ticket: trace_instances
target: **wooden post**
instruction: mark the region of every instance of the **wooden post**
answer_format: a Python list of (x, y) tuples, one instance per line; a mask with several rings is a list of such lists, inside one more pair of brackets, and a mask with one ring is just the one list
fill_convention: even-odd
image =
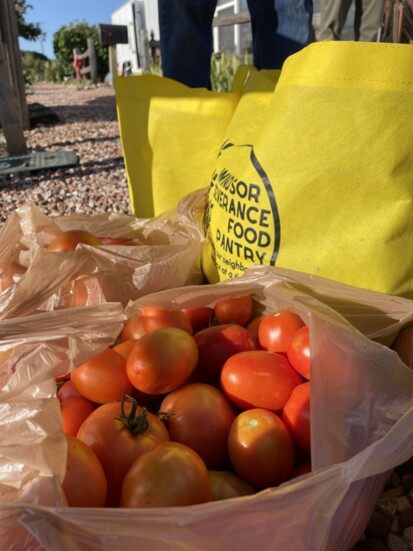
[(92, 83), (96, 85), (98, 81), (97, 60), (95, 44), (92, 38), (88, 38), (87, 41), (87, 47), (88, 51), (89, 63), (90, 70)]
[(8, 66), (9, 78), (12, 87), (18, 99), (18, 105), (17, 107), (20, 112), (20, 118), (24, 129), (30, 129), (30, 118), (26, 98), (25, 87), (21, 60), (21, 56), (18, 41), (18, 30), (17, 19), (15, 9), (14, 0), (0, 0), (0, 40), (4, 43), (6, 58), (6, 62)]
[(112, 82), (112, 86), (114, 83), (114, 79), (118, 76), (117, 63), (116, 45), (109, 45), (108, 48), (109, 66), (109, 70), (111, 74)]
[(2, 42), (0, 40), (0, 80), (1, 84), (0, 89), (0, 119), (5, 136), (9, 155), (23, 155), (27, 153), (27, 148), (22, 126), (20, 105), (17, 95), (13, 89), (10, 77), (9, 68), (6, 62), (6, 51)]

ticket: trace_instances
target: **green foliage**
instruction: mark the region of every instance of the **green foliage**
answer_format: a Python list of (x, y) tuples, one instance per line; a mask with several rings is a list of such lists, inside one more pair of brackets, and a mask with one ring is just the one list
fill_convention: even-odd
[(26, 0), (14, 0), (17, 21), (18, 27), (18, 32), (19, 36), (25, 39), (30, 41), (35, 40), (39, 37), (44, 34), (42, 31), (39, 23), (27, 23), (25, 20), (25, 16), (28, 9), (32, 9), (31, 5), (26, 3)]
[(75, 48), (79, 49), (81, 53), (85, 52), (87, 48), (87, 39), (92, 38), (95, 45), (96, 51), (98, 70), (98, 77), (102, 82), (108, 71), (108, 52), (107, 47), (101, 44), (99, 38), (99, 30), (97, 25), (90, 26), (86, 21), (75, 20), (67, 25), (63, 25), (53, 36), (53, 48), (57, 63), (60, 79), (67, 77), (71, 77), (74, 75), (73, 62), (73, 52)]
[(57, 64), (56, 60), (50, 60), (41, 53), (29, 51), (22, 51), (21, 54), (22, 65), (25, 81), (29, 85), (35, 82), (47, 81), (50, 82), (56, 82), (60, 79), (58, 77)]
[(225, 53), (213, 55), (211, 59), (211, 80), (212, 90), (222, 92), (230, 92), (235, 73), (240, 64), (251, 64), (251, 57), (247, 53), (242, 60), (234, 54), (226, 51)]

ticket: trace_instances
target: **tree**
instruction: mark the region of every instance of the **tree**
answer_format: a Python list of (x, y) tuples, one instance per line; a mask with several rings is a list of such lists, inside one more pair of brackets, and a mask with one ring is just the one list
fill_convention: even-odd
[(61, 77), (73, 75), (73, 51), (77, 48), (83, 53), (87, 48), (87, 39), (92, 38), (95, 43), (98, 68), (98, 75), (102, 82), (108, 71), (108, 53), (107, 48), (100, 43), (98, 25), (91, 26), (85, 21), (75, 20), (67, 25), (63, 25), (53, 36), (53, 48), (61, 75)]
[(28, 9), (32, 9), (31, 5), (26, 3), (26, 0), (15, 0), (15, 5), (19, 36), (29, 41), (33, 41), (44, 34), (42, 31), (39, 23), (27, 23), (25, 20), (25, 16)]

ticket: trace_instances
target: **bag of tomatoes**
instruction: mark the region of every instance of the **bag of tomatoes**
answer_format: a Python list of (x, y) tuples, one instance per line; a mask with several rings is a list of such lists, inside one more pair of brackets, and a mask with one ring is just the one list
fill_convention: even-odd
[[(105, 354), (70, 368), (71, 380), (58, 390), (62, 405), (74, 391), (95, 404), (76, 428), (62, 423), (66, 414), (56, 411), (56, 398), (45, 372), (30, 368), (30, 354), (19, 354), (4, 363), (3, 401), (14, 407), (5, 438), (0, 432), (0, 531), (27, 544), (31, 537), (33, 548), (67, 548), (67, 542), (80, 549), (116, 549), (183, 549), (216, 550), (257, 548), (349, 551), (361, 537), (391, 470), (413, 456), (413, 372), (390, 347), (403, 326), (413, 321), (412, 301), (358, 289), (298, 272), (268, 267), (252, 267), (244, 276), (216, 284), (180, 287), (143, 296), (128, 305), (126, 320)], [(106, 381), (105, 393), (116, 387), (115, 373), (123, 372), (125, 391), (119, 401), (103, 395), (102, 381)], [(44, 479), (62, 489), (61, 498), (52, 492), (38, 499)], [(33, 409), (37, 412), (30, 424), (24, 421)], [(39, 389), (50, 395), (39, 402)], [(60, 462), (64, 448), (67, 452), (66, 464)], [(22, 373), (13, 385), (13, 373)], [(47, 346), (42, 357), (48, 363)], [(66, 342), (60, 342), (63, 357)]]
[(164, 289), (199, 282), (202, 278), (197, 262), (204, 238), (198, 216), (204, 209), (205, 193), (195, 193), (182, 199), (176, 208), (152, 219), (140, 219), (117, 213), (108, 213), (90, 216), (82, 215), (69, 215), (58, 217), (48, 217), (35, 205), (27, 205), (15, 211), (0, 231), (0, 293), (2, 297), (0, 312), (1, 319), (27, 315), (35, 312), (94, 305), (104, 302), (120, 302), (124, 304), (143, 295)]

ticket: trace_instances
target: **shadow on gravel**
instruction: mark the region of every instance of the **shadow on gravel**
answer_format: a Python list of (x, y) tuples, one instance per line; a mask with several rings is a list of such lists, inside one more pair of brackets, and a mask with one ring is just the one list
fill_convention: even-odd
[(92, 121), (97, 122), (117, 122), (117, 117), (116, 100), (114, 96), (105, 96), (92, 99), (84, 103), (67, 105), (57, 105), (52, 107), (53, 111), (55, 111), (61, 120), (61, 121), (56, 124), (64, 124), (68, 122), (88, 122)]
[(79, 144), (92, 142), (92, 143), (96, 142), (117, 141), (120, 139), (119, 136), (109, 136), (107, 137), (92, 137), (88, 139), (73, 140), (73, 141), (68, 140), (60, 142), (51, 143), (50, 146), (65, 147), (75, 145), (79, 145)]
[(82, 179), (88, 176), (111, 172), (120, 168), (124, 168), (124, 162), (123, 157), (112, 157), (99, 161), (88, 161), (74, 167), (49, 170), (40, 170), (35, 173), (28, 172), (23, 174), (23, 179), (16, 181), (13, 175), (9, 176), (0, 176), (0, 188), (4, 191), (8, 189), (18, 190), (19, 189), (37, 185), (38, 182), (43, 180), (54, 181), (64, 181), (67, 179)]

